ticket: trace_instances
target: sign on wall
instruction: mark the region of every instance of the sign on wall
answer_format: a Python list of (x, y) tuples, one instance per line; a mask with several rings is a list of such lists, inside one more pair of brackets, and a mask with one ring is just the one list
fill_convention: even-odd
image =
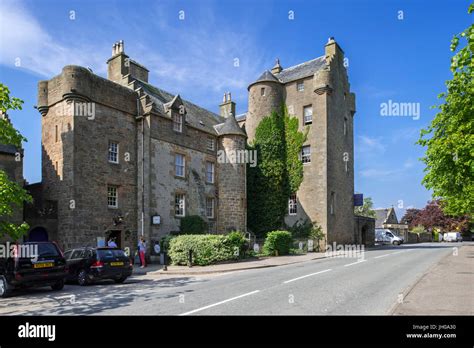
[(363, 206), (363, 194), (354, 194), (354, 206)]

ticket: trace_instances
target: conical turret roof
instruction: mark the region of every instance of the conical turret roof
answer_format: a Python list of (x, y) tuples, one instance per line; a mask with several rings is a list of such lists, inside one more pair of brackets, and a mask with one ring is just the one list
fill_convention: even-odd
[(245, 132), (240, 128), (234, 116), (230, 114), (226, 119), (224, 123), (219, 124), (214, 127), (219, 136), (226, 135), (235, 135), (246, 136)]

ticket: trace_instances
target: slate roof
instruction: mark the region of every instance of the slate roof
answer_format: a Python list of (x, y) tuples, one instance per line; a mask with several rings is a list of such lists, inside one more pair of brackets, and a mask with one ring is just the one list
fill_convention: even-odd
[(246, 135), (244, 131), (240, 128), (234, 116), (230, 116), (228, 117), (227, 117), (224, 123), (214, 126), (214, 128), (218, 134), (219, 135), (241, 135), (246, 137)]
[[(215, 125), (223, 123), (225, 118), (188, 101), (182, 98), (181, 98), (186, 109), (186, 122), (192, 126), (212, 134), (216, 134)], [(164, 104), (170, 103), (177, 96), (158, 88), (140, 80), (136, 80), (138, 84), (142, 87), (144, 92), (148, 95), (154, 103), (155, 110), (162, 114), (166, 113)]]
[(240, 114), (235, 116), (235, 117), (238, 122), (243, 121), (247, 120), (246, 119), (247, 113), (244, 113)]
[(326, 62), (325, 60), (325, 56), (321, 56), (312, 60), (293, 66), (283, 69), (281, 72), (274, 75), (280, 82), (285, 83), (293, 81), (307, 77), (312, 75), (316, 72), (324, 67)]

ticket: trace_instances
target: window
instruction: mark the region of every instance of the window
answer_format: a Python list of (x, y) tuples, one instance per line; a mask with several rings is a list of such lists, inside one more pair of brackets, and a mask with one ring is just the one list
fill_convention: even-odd
[(215, 223), (211, 221), (209, 221), (208, 224), (208, 233), (211, 234), (215, 233)]
[(58, 125), (56, 125), (55, 128), (55, 142), (58, 142), (59, 140), (59, 134)]
[(265, 88), (261, 88), (261, 96), (265, 96)]
[(304, 82), (302, 81), (300, 82), (298, 82), (296, 86), (297, 87), (297, 91), (300, 92), (304, 91)]
[(176, 194), (175, 197), (175, 216), (177, 216), (181, 217), (185, 216), (185, 195), (183, 194)]
[(297, 199), (296, 194), (292, 194), (289, 199), (289, 215), (296, 215), (297, 213)]
[(206, 214), (207, 218), (214, 218), (214, 214), (215, 200), (214, 198), (207, 198), (206, 201)]
[(303, 164), (312, 162), (311, 161), (311, 147), (308, 145), (302, 147), (301, 159)]
[(80, 249), (76, 249), (72, 254), (71, 259), (79, 259), (84, 258), (84, 250)]
[(313, 115), (312, 107), (310, 104), (309, 106), (305, 106), (303, 112), (304, 110), (304, 124), (311, 124), (312, 122), (312, 113)]
[(111, 141), (109, 141), (108, 157), (108, 161), (111, 163), (119, 163), (119, 147), (118, 143)]
[(212, 162), (206, 162), (206, 182), (209, 183), (214, 183), (214, 174), (215, 164)]
[(73, 250), (68, 250), (70, 251), (66, 251), (64, 254), (64, 258), (67, 260), (69, 260), (71, 257)]
[(344, 129), (343, 127), (344, 131), (344, 135), (347, 135), (347, 119), (348, 121), (347, 117), (344, 117)]
[(207, 138), (207, 150), (214, 151), (215, 147), (215, 140), (212, 138)]
[(184, 177), (185, 175), (185, 159), (184, 155), (180, 154), (176, 154), (175, 157), (175, 175), (180, 177)]
[(117, 187), (113, 186), (108, 186), (107, 189), (107, 197), (108, 207), (111, 208), (117, 208), (118, 206)]
[(330, 214), (333, 215), (335, 214), (335, 192), (331, 192), (330, 201)]
[(173, 127), (174, 131), (178, 132), (182, 132), (183, 116), (182, 114), (176, 113), (175, 113), (173, 117)]

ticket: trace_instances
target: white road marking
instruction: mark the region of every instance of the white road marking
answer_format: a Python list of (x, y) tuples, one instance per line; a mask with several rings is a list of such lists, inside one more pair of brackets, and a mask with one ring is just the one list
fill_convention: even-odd
[(383, 255), (382, 255), (374, 257), (374, 259), (375, 259), (388, 256), (391, 254), (385, 254)]
[(374, 257), (375, 258), (380, 258), (392, 255), (398, 254), (403, 252), (406, 250), (401, 250), (403, 251), (399, 251), (387, 254), (381, 255)]
[(359, 261), (344, 265), (344, 267), (345, 267), (361, 263), (367, 261), (366, 259)]
[(288, 283), (301, 279), (315, 275), (327, 272), (332, 270), (333, 269), (328, 269), (326, 270), (325, 270), (318, 272), (310, 274), (296, 278), (283, 282), (284, 284)]
[(217, 306), (234, 300), (247, 296), (260, 292), (260, 290), (257, 290), (244, 294), (216, 303), (203, 307), (184, 313), (180, 314), (180, 316), (184, 316), (192, 314), (203, 310)]

